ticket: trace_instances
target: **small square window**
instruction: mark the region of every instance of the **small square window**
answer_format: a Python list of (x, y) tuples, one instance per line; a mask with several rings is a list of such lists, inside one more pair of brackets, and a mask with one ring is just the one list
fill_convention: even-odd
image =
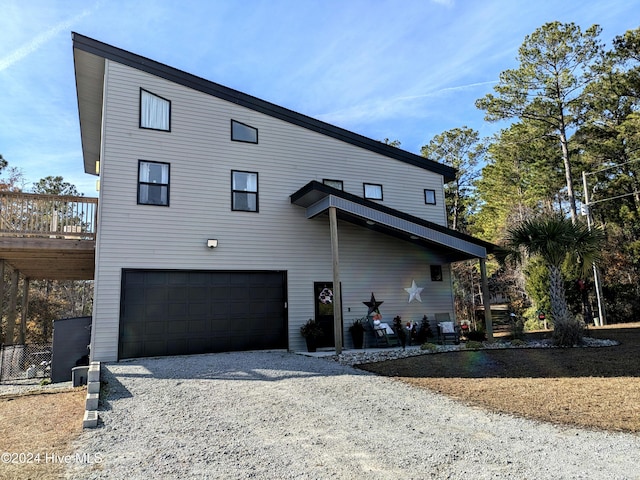
[(231, 140), (241, 142), (258, 144), (258, 130), (248, 125), (236, 121), (232, 119), (231, 122)]
[(343, 190), (343, 181), (339, 180), (323, 179), (323, 184), (339, 190)]
[(382, 185), (374, 184), (364, 183), (364, 198), (368, 199), (377, 200), (383, 200), (383, 192)]
[(140, 91), (140, 128), (166, 131), (170, 131), (170, 123), (171, 103), (170, 101), (141, 88)]
[(252, 172), (232, 171), (232, 210), (237, 211), (243, 211), (258, 212), (258, 173)]
[(138, 190), (138, 204), (165, 206), (169, 206), (169, 163), (154, 162), (139, 160)]
[(430, 189), (426, 189), (424, 190), (425, 200), (425, 204), (431, 205), (435, 205), (436, 203), (436, 194), (435, 190)]

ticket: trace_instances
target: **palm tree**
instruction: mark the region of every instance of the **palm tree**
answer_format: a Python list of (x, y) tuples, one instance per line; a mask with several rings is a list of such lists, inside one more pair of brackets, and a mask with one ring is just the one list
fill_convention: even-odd
[(573, 224), (570, 219), (558, 215), (534, 217), (508, 230), (505, 245), (509, 250), (509, 256), (520, 263), (524, 252), (527, 256), (539, 256), (548, 266), (550, 278), (550, 296), (552, 315), (554, 322), (553, 340), (556, 345), (567, 346), (581, 344), (584, 324), (570, 313), (566, 301), (564, 282), (560, 267), (567, 257), (581, 263), (586, 273), (593, 262), (597, 262), (604, 239), (603, 233), (599, 230), (589, 231), (586, 225), (580, 222)]

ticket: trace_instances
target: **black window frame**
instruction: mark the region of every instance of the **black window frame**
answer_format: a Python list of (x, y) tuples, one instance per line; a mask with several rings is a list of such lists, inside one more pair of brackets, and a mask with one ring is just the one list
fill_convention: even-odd
[[(166, 162), (155, 161), (149, 160), (139, 159), (138, 162), (137, 187), (137, 204), (140, 205), (155, 206), (170, 207), (170, 163)], [(162, 183), (146, 182), (140, 180), (141, 167), (143, 163), (151, 164), (166, 165), (167, 167), (167, 184)], [(166, 203), (153, 203), (145, 202), (141, 201), (141, 185), (148, 185), (155, 186), (166, 187)]]
[[(383, 185), (381, 184), (369, 183), (365, 182), (364, 184), (363, 182), (363, 198), (371, 200), (383, 201)], [(373, 186), (380, 187), (380, 198), (375, 197), (367, 196), (366, 187), (369, 186)]]
[[(437, 200), (436, 199), (436, 190), (434, 189), (424, 189), (424, 196), (425, 204), (428, 205), (436, 205)], [(427, 196), (427, 192), (432, 192), (433, 196), (433, 202), (429, 202)]]
[(431, 282), (432, 281), (443, 281), (443, 278), (442, 265), (430, 265)]
[[(254, 144), (259, 144), (259, 133), (258, 129), (242, 122), (232, 119), (230, 121), (230, 135), (231, 141), (243, 143)], [(256, 138), (255, 142), (253, 141), (235, 138), (234, 137), (234, 123), (255, 131), (255, 138)]]
[[(344, 183), (342, 180), (330, 179), (323, 179), (323, 184), (329, 186), (329, 187), (338, 189), (342, 191), (344, 191)], [(334, 186), (327, 183), (328, 182), (340, 183), (340, 187), (339, 188), (335, 187)]]
[[(147, 130), (157, 131), (164, 132), (171, 132), (172, 118), (172, 104), (171, 100), (163, 97), (147, 89), (140, 87), (139, 98), (139, 128)], [(169, 103), (168, 125), (168, 129), (155, 128), (151, 127), (147, 127), (142, 125), (142, 119), (143, 115), (142, 106), (142, 93), (143, 91), (151, 95), (159, 98)]]
[[(248, 171), (242, 170), (231, 170), (231, 186), (231, 210), (234, 211), (255, 213), (259, 213), (259, 172)], [(234, 190), (234, 174), (236, 173), (252, 174), (256, 175), (256, 191), (252, 192), (243, 190)], [(255, 210), (235, 208), (234, 195), (235, 193), (250, 194), (255, 194)]]

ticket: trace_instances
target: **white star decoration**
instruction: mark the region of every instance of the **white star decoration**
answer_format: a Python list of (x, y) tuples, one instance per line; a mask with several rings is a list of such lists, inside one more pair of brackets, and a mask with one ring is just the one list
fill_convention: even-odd
[(415, 299), (419, 301), (420, 302), (422, 302), (420, 295), (424, 288), (422, 287), (418, 287), (415, 282), (415, 280), (412, 281), (412, 286), (408, 288), (404, 288), (404, 289), (409, 295), (409, 299), (408, 301), (409, 303)]

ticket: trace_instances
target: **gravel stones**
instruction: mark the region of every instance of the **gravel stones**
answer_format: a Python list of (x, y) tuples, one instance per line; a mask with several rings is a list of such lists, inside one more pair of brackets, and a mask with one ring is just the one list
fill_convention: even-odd
[(419, 479), (438, 478), (461, 479), (533, 478), (540, 479), (638, 479), (636, 452), (640, 451), (640, 439), (637, 435), (599, 432), (550, 425), (467, 407), (448, 398), (387, 378), (375, 376), (336, 362), (283, 352), (239, 352), (207, 355), (139, 359), (103, 366), (104, 391), (99, 414), (103, 422), (97, 429), (85, 431), (74, 445), (78, 453), (99, 454), (103, 462), (92, 464), (73, 463), (67, 466), (67, 479), (116, 478), (140, 479), (155, 478), (256, 478)]

